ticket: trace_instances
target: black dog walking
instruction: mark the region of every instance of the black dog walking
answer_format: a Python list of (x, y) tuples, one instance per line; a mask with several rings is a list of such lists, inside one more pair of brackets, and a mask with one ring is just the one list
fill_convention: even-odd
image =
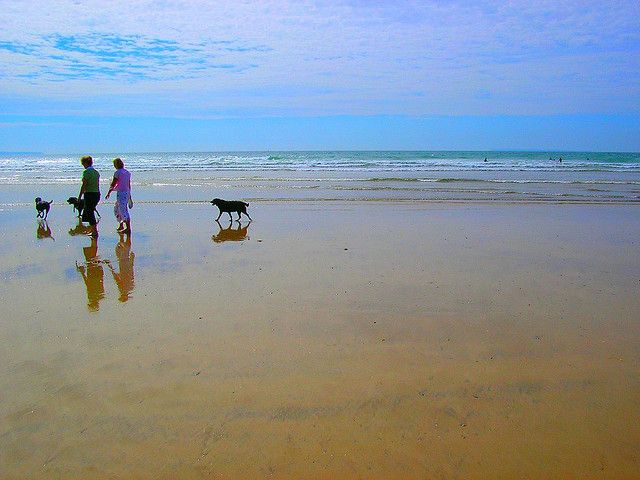
[[(73, 212), (77, 211), (78, 212), (77, 217), (80, 218), (82, 217), (82, 213), (85, 205), (85, 201), (83, 199), (79, 199), (76, 197), (70, 197), (67, 201), (68, 204), (73, 206)], [(96, 208), (95, 213), (97, 215), (98, 219), (102, 217), (101, 216), (97, 210)]]
[(235, 211), (238, 215), (238, 221), (241, 217), (241, 214), (245, 214), (250, 220), (252, 220), (245, 209), (250, 205), (248, 203), (240, 201), (226, 201), (218, 198), (214, 198), (210, 203), (217, 206), (219, 209), (219, 215), (215, 221), (219, 220), (220, 216), (225, 212), (229, 214), (230, 220), (233, 220), (231, 213)]
[(41, 197), (35, 197), (35, 207), (37, 211), (37, 217), (42, 218), (46, 220), (50, 209), (50, 205), (54, 202), (52, 200), (48, 202), (41, 199)]
[(73, 210), (78, 212), (77, 216), (80, 217), (82, 216), (82, 212), (84, 208), (84, 203), (85, 203), (83, 199), (79, 199), (76, 197), (69, 197), (67, 201), (68, 204), (73, 206)]

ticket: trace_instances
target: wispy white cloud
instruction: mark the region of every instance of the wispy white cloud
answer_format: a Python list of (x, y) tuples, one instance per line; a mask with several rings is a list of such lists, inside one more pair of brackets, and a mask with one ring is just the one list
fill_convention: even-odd
[(0, 18), (0, 80), (0, 101), (5, 110), (31, 108), (46, 113), (115, 115), (125, 110), (128, 114), (184, 116), (370, 114), (519, 114), (640, 112), (640, 7), (637, 1), (598, 2), (565, 0), (536, 2), (392, 1), (279, 2), (138, 1), (80, 2), (53, 0), (46, 2), (3, 2)]
[[(27, 42), (0, 42), (0, 49), (17, 63), (21, 70), (14, 71), (14, 79), (23, 79), (28, 85), (37, 86), (47, 83), (71, 80), (106, 81), (133, 83), (145, 80), (160, 82), (196, 78), (205, 72), (216, 69), (224, 69), (239, 72), (255, 66), (244, 59), (236, 62), (231, 61), (229, 52), (269, 52), (268, 46), (248, 45), (234, 41), (217, 41), (201, 43), (181, 42), (138, 35), (123, 35), (95, 32), (91, 34), (76, 34), (70, 35), (52, 34)], [(20, 59), (32, 61), (20, 63)]]

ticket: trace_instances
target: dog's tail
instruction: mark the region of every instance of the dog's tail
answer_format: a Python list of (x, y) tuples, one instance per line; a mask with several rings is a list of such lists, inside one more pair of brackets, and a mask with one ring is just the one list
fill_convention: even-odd
[(52, 199), (51, 201), (47, 203), (51, 204), (53, 203), (53, 200)]

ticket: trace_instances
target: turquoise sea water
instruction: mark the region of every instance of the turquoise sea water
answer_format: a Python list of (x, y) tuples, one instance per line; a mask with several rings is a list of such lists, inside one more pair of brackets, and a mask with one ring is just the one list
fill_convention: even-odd
[[(146, 201), (200, 201), (213, 196), (259, 200), (292, 199), (314, 199), (321, 200), (344, 199), (371, 200), (386, 199), (425, 200), (555, 201), (602, 202), (640, 202), (640, 153), (567, 152), (401, 151), (325, 151), (321, 152), (299, 152), (115, 153), (94, 155), (96, 168), (103, 172), (103, 180), (108, 181), (113, 169), (111, 159), (116, 156), (122, 157), (133, 176), (135, 187)], [(0, 198), (4, 203), (21, 200), (25, 191), (52, 191), (51, 195), (61, 195), (68, 190), (70, 195), (75, 192), (81, 170), (79, 163), (80, 154), (41, 155), (37, 154), (0, 154)]]

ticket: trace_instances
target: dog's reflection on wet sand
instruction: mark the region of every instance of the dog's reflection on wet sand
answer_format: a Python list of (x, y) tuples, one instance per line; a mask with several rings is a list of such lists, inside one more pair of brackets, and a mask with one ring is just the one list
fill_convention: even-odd
[(70, 236), (85, 235), (91, 233), (91, 227), (88, 225), (84, 225), (80, 219), (79, 219), (77, 225), (69, 230), (68, 232)]
[(248, 229), (251, 222), (249, 221), (243, 228), (242, 223), (238, 222), (238, 227), (235, 229), (232, 228), (233, 223), (231, 222), (227, 228), (223, 228), (219, 221), (216, 221), (219, 227), (219, 232), (212, 236), (212, 240), (216, 243), (222, 243), (228, 241), (242, 241), (248, 238)]
[(38, 223), (36, 234), (37, 239), (41, 240), (44, 239), (49, 238), (55, 241), (55, 239), (52, 235), (52, 232), (48, 224), (47, 220), (39, 220)]

